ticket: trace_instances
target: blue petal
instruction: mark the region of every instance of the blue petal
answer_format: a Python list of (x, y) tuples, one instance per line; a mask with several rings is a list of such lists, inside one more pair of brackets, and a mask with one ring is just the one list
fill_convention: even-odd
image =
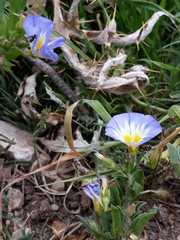
[(42, 31), (45, 32), (47, 28), (51, 25), (53, 25), (53, 22), (50, 20), (46, 18), (40, 16), (32, 15), (28, 15), (24, 21), (23, 25), (23, 29), (26, 31), (27, 28), (32, 28), (37, 27), (41, 28)]
[(40, 34), (36, 40), (33, 44), (32, 49), (34, 53), (35, 51), (37, 55), (38, 54), (40, 53), (36, 51), (36, 48), (38, 41), (42, 39), (43, 41), (43, 45), (47, 47), (46, 45), (50, 42), (49, 38), (52, 32), (53, 26), (53, 24), (50, 24), (44, 32), (41, 30)]
[(25, 28), (27, 29), (24, 28), (26, 35), (28, 38), (32, 36), (37, 35), (37, 39), (38, 38), (41, 32), (41, 28), (37, 27), (32, 27), (34, 28)]
[(96, 198), (99, 198), (100, 194), (100, 184), (96, 182), (92, 184), (89, 184), (83, 189), (86, 195), (93, 200)]
[(58, 37), (60, 38), (56, 38), (55, 40), (49, 42), (48, 45), (48, 49), (51, 50), (56, 49), (54, 48), (60, 47), (64, 42), (65, 44), (65, 40), (64, 37)]
[[(119, 141), (131, 146), (138, 146), (148, 141), (153, 138), (161, 132), (162, 132), (162, 129), (159, 123), (151, 116), (138, 113), (125, 113), (123, 114), (115, 115), (109, 122), (106, 127), (106, 135), (111, 137)], [(133, 132), (139, 131), (137, 130), (141, 128), (141, 130), (143, 130), (140, 135), (142, 138), (138, 143), (132, 142), (124, 142), (122, 136), (126, 134), (131, 134)]]
[(50, 51), (47, 46), (46, 44), (44, 45), (43, 45), (39, 53), (38, 52), (38, 56), (42, 58), (49, 59), (55, 62), (56, 61), (58, 60), (58, 55), (52, 50)]

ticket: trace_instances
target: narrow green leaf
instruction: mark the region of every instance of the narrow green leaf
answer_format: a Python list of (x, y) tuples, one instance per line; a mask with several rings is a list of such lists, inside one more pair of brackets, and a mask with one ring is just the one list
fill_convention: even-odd
[(145, 7), (154, 11), (161, 11), (165, 13), (170, 17), (177, 20), (179, 23), (180, 21), (180, 20), (173, 15), (169, 12), (167, 11), (158, 4), (153, 3), (152, 1), (146, 0), (131, 0), (132, 2), (137, 3), (142, 7), (144, 6)]
[(110, 121), (111, 117), (109, 114), (99, 101), (95, 100), (85, 100), (82, 102), (84, 102), (91, 106), (104, 121), (106, 123), (108, 123)]
[(150, 61), (153, 63), (157, 66), (164, 69), (175, 72), (180, 72), (180, 68), (177, 68), (164, 63), (155, 61)]
[(19, 240), (32, 240), (35, 232), (31, 232), (31, 233), (25, 236), (20, 238)]
[(74, 50), (82, 57), (86, 60), (88, 61), (92, 61), (92, 59), (90, 58), (82, 51), (75, 45), (70, 41), (71, 40), (66, 39), (66, 43)]
[(0, 36), (5, 36), (6, 34), (6, 23), (7, 19), (4, 11), (4, 7), (7, 1), (5, 0), (1, 0), (0, 7)]
[(7, 22), (8, 29), (6, 30), (8, 30), (10, 35), (9, 36), (13, 34), (11, 33), (13, 32), (10, 32), (15, 30), (15, 27), (18, 21), (20, 16), (17, 15), (19, 15), (24, 11), (27, 1), (28, 0), (9, 0), (9, 6), (10, 4), (8, 19), (8, 24)]

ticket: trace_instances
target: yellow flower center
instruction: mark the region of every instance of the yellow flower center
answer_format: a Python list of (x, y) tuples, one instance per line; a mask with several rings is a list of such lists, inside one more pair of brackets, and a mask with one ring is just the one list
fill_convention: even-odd
[(124, 142), (130, 142), (137, 143), (141, 140), (141, 136), (140, 136), (137, 134), (133, 135), (135, 136), (127, 135), (125, 135), (124, 138)]
[[(140, 136), (137, 134), (133, 135), (135, 136), (130, 135), (126, 135), (124, 136), (124, 140), (125, 144), (127, 142), (137, 143), (142, 139), (141, 136)], [(133, 152), (135, 152), (136, 151), (138, 147), (136, 146), (130, 146), (128, 145), (129, 150)]]
[(94, 207), (95, 211), (101, 213), (102, 209), (102, 202), (98, 199), (94, 199), (93, 202)]
[(44, 42), (42, 39), (39, 39), (36, 46), (36, 50), (34, 51), (39, 52)]

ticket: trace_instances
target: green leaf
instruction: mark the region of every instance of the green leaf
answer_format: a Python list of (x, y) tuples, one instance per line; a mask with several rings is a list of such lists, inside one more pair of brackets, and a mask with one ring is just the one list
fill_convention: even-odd
[(141, 186), (139, 183), (135, 182), (133, 186), (133, 188), (135, 195), (132, 200), (133, 201), (131, 202), (136, 201), (139, 199), (140, 195), (140, 194), (143, 190), (142, 184)]
[(116, 206), (121, 206), (122, 202), (121, 204), (121, 199), (119, 195), (119, 192), (117, 186), (110, 186), (110, 193), (111, 199), (111, 203)]
[(128, 229), (130, 233), (131, 231), (137, 236), (139, 236), (142, 232), (144, 228), (151, 218), (155, 215), (157, 211), (156, 212), (156, 208), (154, 208), (150, 209), (147, 213), (143, 213), (135, 218), (132, 222), (132, 223), (129, 229)]
[(20, 15), (21, 11), (22, 13), (26, 5), (27, 1), (28, 0), (9, 0), (10, 8), (10, 10), (8, 20), (8, 29), (9, 31), (14, 30), (17, 23), (19, 19), (19, 15), (18, 17), (17, 14)]
[[(119, 193), (121, 200), (123, 197), (124, 195), (125, 197), (126, 191), (126, 183), (121, 177), (120, 175), (120, 177), (116, 179), (117, 184), (119, 189)], [(116, 177), (116, 174), (115, 175)]]
[(136, 211), (139, 212), (142, 207), (147, 204), (146, 202), (142, 201), (141, 201), (137, 203), (136, 207)]
[(175, 147), (170, 143), (167, 144), (168, 148), (168, 151), (172, 166), (179, 176), (180, 176), (180, 147), (177, 148)]
[(75, 45), (70, 41), (71, 40), (66, 39), (66, 43), (74, 50), (82, 57), (87, 61), (89, 61), (87, 62), (91, 61), (91, 58), (90, 58), (82, 51)]
[(171, 93), (170, 92), (170, 97), (173, 99), (179, 99), (180, 97), (180, 91), (175, 91)]
[(91, 106), (104, 121), (106, 123), (108, 123), (110, 121), (111, 117), (109, 114), (99, 101), (95, 100), (83, 100), (83, 102), (84, 102)]
[(22, 224), (21, 221), (20, 221), (13, 217), (9, 215), (7, 211), (2, 210), (2, 217), (3, 219), (7, 219), (13, 222), (17, 225), (21, 225)]
[(180, 161), (178, 153), (177, 148), (175, 147), (170, 143), (168, 143), (167, 147), (168, 145), (168, 148), (169, 156), (173, 164), (174, 163), (179, 163)]
[(4, 57), (5, 55), (6, 59), (10, 61), (10, 60), (14, 60), (15, 59), (19, 56), (26, 56), (26, 54), (24, 53), (25, 52), (19, 49), (15, 46), (14, 46), (12, 47), (11, 47), (9, 51), (4, 52)]
[(153, 63), (157, 66), (170, 71), (175, 72), (180, 72), (180, 68), (178, 68), (171, 66), (167, 64), (165, 64), (161, 62), (151, 61)]
[(144, 187), (144, 174), (142, 170), (140, 169), (139, 169), (135, 171), (132, 176), (133, 182), (137, 182), (138, 183), (143, 187)]
[(8, 143), (12, 145), (12, 144), (16, 144), (16, 143), (5, 136), (1, 134), (0, 135), (0, 141), (2, 141)]
[(98, 225), (95, 221), (83, 218), (84, 217), (78, 216), (76, 217), (80, 220), (78, 221), (81, 221), (85, 228), (97, 239), (101, 239), (101, 231)]
[(114, 238), (115, 240), (119, 240), (120, 239), (120, 235), (122, 230), (123, 221), (124, 219), (124, 215), (123, 210), (119, 207), (120, 206), (116, 207), (112, 205), (111, 205), (112, 221), (112, 226)]
[(110, 232), (104, 232), (106, 233), (102, 233), (101, 238), (101, 239), (106, 240), (114, 239), (111, 237), (111, 236)]
[(102, 219), (101, 217), (102, 221), (102, 231), (105, 232), (111, 232), (111, 228), (112, 216), (110, 209), (109, 211), (107, 211), (102, 214)]
[(131, 0), (132, 2), (140, 4), (138, 5), (142, 7), (144, 6), (146, 8), (150, 9), (154, 11), (162, 11), (167, 14), (170, 16), (168, 17), (174, 18), (179, 22), (180, 20), (173, 15), (169, 12), (167, 11), (158, 4), (156, 4), (148, 0)]
[(32, 240), (35, 232), (31, 232), (31, 233), (25, 236), (20, 238), (19, 240)]
[(169, 117), (173, 118), (176, 123), (180, 124), (180, 106), (176, 105), (173, 105), (172, 107), (168, 109), (168, 113)]
[(7, 20), (6, 16), (4, 12), (4, 7), (7, 1), (8, 0), (1, 0), (0, 5), (0, 36), (5, 36), (6, 34), (6, 26)]

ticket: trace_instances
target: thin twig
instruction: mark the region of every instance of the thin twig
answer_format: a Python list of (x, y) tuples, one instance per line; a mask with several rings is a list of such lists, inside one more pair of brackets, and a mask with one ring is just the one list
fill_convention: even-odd
[(50, 77), (51, 79), (65, 95), (73, 102), (75, 102), (79, 100), (79, 98), (73, 91), (59, 76), (56, 72), (51, 66), (40, 59), (36, 58), (37, 59), (34, 59), (30, 57), (26, 57), (27, 60), (34, 65), (37, 69)]
[[(66, 238), (73, 233), (75, 231), (82, 226), (82, 223), (80, 223), (68, 233), (66, 234), (62, 240), (68, 239)], [(70, 225), (69, 228), (73, 226), (71, 225)], [(74, 225), (76, 224), (78, 223), (74, 223)]]

